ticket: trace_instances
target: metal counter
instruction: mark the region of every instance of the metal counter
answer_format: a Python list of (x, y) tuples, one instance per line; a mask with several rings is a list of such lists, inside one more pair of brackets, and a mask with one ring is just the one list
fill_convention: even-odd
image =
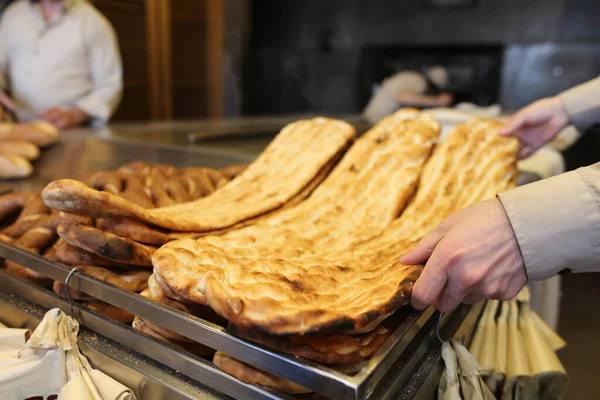
[[(390, 341), (357, 373), (349, 374), (289, 356), (246, 342), (227, 333), (226, 329), (82, 274), (76, 274), (70, 282), (79, 290), (151, 321), (171, 327), (180, 333), (213, 348), (223, 350), (235, 357), (304, 385), (320, 393), (339, 399), (413, 398), (435, 389), (440, 361), (435, 335), (437, 313), (430, 309), (423, 313), (411, 312), (396, 324)], [(117, 127), (106, 130), (80, 129), (62, 133), (62, 142), (46, 150), (35, 165), (36, 173), (31, 179), (3, 183), (3, 187), (15, 190), (39, 190), (49, 182), (61, 178), (79, 178), (96, 171), (113, 169), (127, 162), (138, 161), (170, 164), (177, 167), (202, 165), (219, 168), (229, 165), (250, 162), (269, 140), (265, 140), (256, 151), (233, 149), (222, 146), (213, 146), (198, 142), (194, 145), (185, 141), (196, 125), (181, 123), (175, 135), (177, 139), (168, 140), (168, 131), (161, 140), (152, 140), (154, 134), (140, 126), (130, 125), (129, 130)], [(105, 343), (119, 343), (137, 358), (138, 368), (132, 368), (152, 382), (163, 382), (165, 391), (187, 398), (226, 398), (230, 396), (241, 399), (290, 399), (288, 395), (246, 384), (222, 372), (210, 362), (133, 331), (129, 327), (76, 307), (78, 316), (83, 325), (104, 336)], [(60, 307), (69, 312), (69, 306), (52, 293), (11, 277), (0, 271), (0, 291), (12, 294), (16, 305), (34, 302), (47, 308)], [(69, 270), (59, 264), (11, 246), (0, 244), (0, 256), (25, 266), (63, 282)], [(469, 307), (462, 307), (443, 320), (443, 332), (450, 337), (459, 327), (466, 332), (474, 330), (474, 322), (468, 322)], [(114, 359), (122, 358), (124, 353), (110, 353), (107, 349), (116, 347), (89, 344), (92, 350)], [(157, 371), (176, 371), (182, 373), (165, 377)], [(131, 367), (126, 359), (121, 359), (122, 364)], [(134, 140), (136, 128), (141, 136)], [(163, 129), (158, 126), (156, 136)]]
[(116, 134), (108, 134), (106, 130), (79, 129), (71, 131), (61, 133), (61, 141), (43, 151), (39, 160), (34, 163), (34, 175), (26, 180), (0, 181), (0, 189), (11, 189), (15, 191), (34, 190), (40, 190), (48, 183), (54, 180), (66, 178), (79, 179), (93, 172), (104, 170), (113, 170), (128, 162), (137, 161), (168, 164), (178, 168), (188, 166), (210, 166), (214, 168), (223, 168), (233, 164), (249, 163), (255, 158), (255, 154), (231, 150), (225, 148), (213, 149), (193, 145), (181, 146), (149, 140), (134, 140), (122, 137)]

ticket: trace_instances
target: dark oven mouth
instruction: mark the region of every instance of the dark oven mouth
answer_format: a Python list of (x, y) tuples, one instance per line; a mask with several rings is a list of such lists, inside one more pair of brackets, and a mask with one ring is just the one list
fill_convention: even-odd
[(413, 71), (422, 72), (430, 67), (439, 65), (445, 67), (448, 72), (448, 84), (445, 90), (453, 94), (455, 103), (468, 102), (481, 106), (487, 106), (499, 103), (504, 45), (484, 45), (455, 46), (441, 45), (411, 46), (382, 46), (364, 47), (361, 52), (359, 85), (360, 91), (358, 98), (360, 110), (365, 106), (376, 89), (384, 79), (402, 71)]

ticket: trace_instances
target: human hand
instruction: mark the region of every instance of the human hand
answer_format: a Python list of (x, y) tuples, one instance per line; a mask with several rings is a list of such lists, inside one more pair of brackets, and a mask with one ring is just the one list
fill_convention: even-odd
[(490, 298), (502, 300), (508, 300), (517, 295), (527, 282), (527, 278), (523, 260), (511, 226), (503, 207), (498, 198), (473, 205), (450, 216), (428, 235), (411, 251), (400, 258), (400, 262), (407, 265), (426, 263), (424, 270), (413, 287), (411, 303), (414, 308), (423, 309), (433, 303), (441, 312), (449, 312), (461, 303), (472, 304)]
[(506, 127), (498, 133), (505, 136), (511, 135), (517, 137), (521, 143), (521, 148), (519, 152), (519, 158), (527, 158), (549, 141), (568, 125), (569, 119), (562, 100), (558, 97), (552, 97), (537, 101), (519, 111), (519, 112), (510, 119)]
[(445, 107), (451, 105), (453, 99), (453, 95), (449, 93), (442, 93), (438, 95), (428, 95), (411, 92), (400, 92), (395, 95), (395, 99), (397, 103), (405, 106), (424, 107)]
[(6, 94), (4, 92), (0, 91), (0, 104), (10, 111), (15, 112), (16, 107), (14, 101)]
[(445, 106), (447, 107), (451, 105), (454, 99), (454, 96), (450, 93), (440, 93), (437, 97), (440, 106)]
[(53, 107), (40, 114), (40, 118), (54, 125), (59, 129), (63, 129), (80, 125), (90, 119), (89, 115), (80, 109), (76, 108), (71, 109), (67, 109), (59, 107)]

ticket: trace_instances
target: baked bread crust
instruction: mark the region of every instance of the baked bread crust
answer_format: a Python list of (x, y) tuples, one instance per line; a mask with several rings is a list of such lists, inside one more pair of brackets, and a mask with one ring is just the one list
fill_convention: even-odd
[(34, 144), (42, 148), (49, 146), (58, 141), (59, 137), (59, 131), (52, 125), (43, 121), (33, 121), (35, 122), (23, 123), (0, 123), (0, 141), (9, 140), (23, 140)]
[(84, 302), (78, 303), (82, 306), (105, 316), (109, 318), (125, 324), (129, 324), (133, 322), (134, 318), (134, 315), (125, 310), (119, 308), (103, 302), (101, 301), (97, 301), (91, 302)]
[(138, 266), (152, 267), (151, 259), (156, 249), (155, 247), (147, 246), (129, 239), (123, 238), (100, 230), (93, 227), (72, 223), (73, 224), (65, 223), (57, 226), (57, 232), (61, 239), (73, 246), (112, 261)]
[(42, 192), (43, 199), (51, 208), (95, 217), (119, 216), (133, 217), (153, 225), (177, 231), (203, 232), (216, 230), (230, 227), (242, 221), (259, 216), (282, 206), (305, 188), (333, 158), (353, 140), (355, 132), (353, 127), (342, 121), (323, 118), (317, 118), (295, 122), (286, 126), (254, 163), (249, 166), (242, 174), (221, 189), (204, 198), (183, 204), (148, 210), (109, 193), (95, 191), (78, 182), (70, 180), (61, 180), (50, 183)]
[(39, 147), (32, 143), (22, 140), (0, 140), (0, 153), (5, 153), (14, 154), (22, 157), (30, 161), (38, 159), (40, 154), (40, 151)]
[(363, 335), (336, 334), (324, 336), (302, 336), (298, 335), (285, 337), (268, 335), (259, 331), (239, 329), (235, 327), (231, 328), (232, 333), (243, 338), (266, 346), (273, 349), (296, 356), (301, 357), (320, 363), (334, 365), (359, 363), (372, 357), (383, 345), (391, 335), (390, 331), (381, 323), (374, 330)]
[(60, 237), (55, 244), (55, 251), (53, 255), (53, 259), (63, 264), (72, 266), (75, 265), (88, 265), (108, 268), (112, 269), (125, 270), (135, 268), (135, 265), (121, 263), (103, 258), (97, 255), (71, 245)]
[(214, 356), (213, 363), (225, 372), (244, 382), (255, 385), (259, 385), (273, 388), (286, 393), (295, 394), (302, 394), (311, 393), (313, 391), (302, 386), (274, 375), (233, 358), (223, 352), (217, 351)]
[[(296, 334), (340, 332), (368, 332), (409, 300), (412, 287), (423, 267), (402, 265), (397, 260), (450, 214), (478, 201), (490, 198), (515, 184), (517, 175), (516, 164), (518, 140), (493, 134), (501, 125), (489, 121), (473, 120), (458, 127), (438, 146), (422, 171), (419, 190), (402, 215), (374, 238), (348, 246), (320, 248), (308, 257), (278, 257), (269, 243), (255, 241), (256, 246), (240, 255), (227, 246), (216, 246), (213, 238), (195, 240), (183, 239), (166, 244), (154, 256), (155, 273), (179, 296), (188, 300), (209, 305), (234, 325), (259, 329), (272, 334)], [(287, 236), (285, 245), (290, 248), (307, 247)]]
[(31, 197), (36, 196), (36, 192), (19, 192), (15, 193), (10, 193), (0, 196), (0, 222), (4, 223), (5, 219), (22, 211), (22, 210), (27, 203)]
[(30, 162), (25, 158), (19, 155), (11, 153), (6, 153), (0, 152), (0, 179), (17, 179), (29, 177), (33, 172), (33, 167)]
[[(439, 134), (440, 124), (427, 114), (408, 109), (400, 111), (386, 118), (358, 140), (332, 172), (307, 200), (290, 209), (278, 213), (246, 228), (233, 231), (221, 237), (210, 236), (198, 241), (183, 241), (165, 247), (153, 260), (158, 275), (166, 281), (168, 286), (182, 298), (206, 305), (202, 292), (198, 290), (197, 281), (187, 279), (181, 275), (203, 274), (211, 269), (210, 264), (219, 260), (208, 260), (204, 266), (199, 262), (190, 268), (178, 259), (182, 252), (191, 255), (201, 250), (207, 258), (216, 254), (212, 249), (225, 249), (232, 259), (258, 259), (271, 258), (287, 260), (308, 258), (323, 251), (334, 252), (336, 248), (345, 248), (379, 234), (395, 219), (413, 194), (423, 167)], [(393, 185), (386, 184), (390, 180), (397, 183)]]
[(0, 241), (11, 242), (15, 239), (23, 235), (27, 231), (33, 228), (44, 216), (48, 215), (52, 212), (45, 204), (41, 198), (41, 194), (32, 194), (25, 203), (16, 221), (4, 229), (0, 234)]

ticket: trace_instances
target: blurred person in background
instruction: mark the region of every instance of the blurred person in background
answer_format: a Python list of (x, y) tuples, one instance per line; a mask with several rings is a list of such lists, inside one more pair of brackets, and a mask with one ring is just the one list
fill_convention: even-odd
[(61, 129), (86, 124), (101, 125), (106, 123), (116, 110), (122, 96), (122, 64), (115, 32), (105, 17), (85, 0), (17, 0), (6, 9), (0, 21), (0, 105), (15, 114), (19, 121), (43, 119)]
[(383, 80), (381, 86), (372, 97), (363, 112), (364, 117), (374, 125), (386, 116), (391, 114), (401, 107), (415, 107), (419, 108), (442, 107), (449, 107), (453, 102), (453, 94), (444, 91), (448, 84), (448, 70), (442, 66), (432, 66), (422, 72), (414, 71), (402, 71)]

